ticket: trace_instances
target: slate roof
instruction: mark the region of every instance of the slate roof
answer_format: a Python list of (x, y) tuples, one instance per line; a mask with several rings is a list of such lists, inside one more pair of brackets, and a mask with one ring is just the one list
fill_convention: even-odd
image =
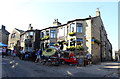
[(0, 29), (0, 33), (1, 32), (4, 34), (9, 35), (10, 33), (6, 30), (4, 30)]
[(21, 33), (25, 32), (24, 31), (16, 28), (15, 29)]
[(41, 31), (44, 30), (52, 28), (57, 28), (68, 24), (75, 21), (82, 21), (86, 20), (93, 19), (97, 18), (98, 16), (93, 17), (89, 16), (88, 18), (80, 19), (76, 19), (69, 21), (65, 24), (64, 24), (57, 26), (53, 26), (42, 29), (41, 30)]

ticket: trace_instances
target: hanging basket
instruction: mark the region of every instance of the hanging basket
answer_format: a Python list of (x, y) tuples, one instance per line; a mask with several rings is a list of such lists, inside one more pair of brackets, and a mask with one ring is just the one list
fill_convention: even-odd
[(69, 34), (70, 36), (74, 36), (75, 34), (75, 32), (70, 32)]

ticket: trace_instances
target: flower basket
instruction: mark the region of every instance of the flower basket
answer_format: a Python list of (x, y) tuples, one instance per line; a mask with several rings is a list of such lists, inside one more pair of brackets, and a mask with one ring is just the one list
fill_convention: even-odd
[(55, 42), (54, 46), (58, 46)]
[(49, 36), (45, 36), (45, 40), (48, 40), (49, 38)]
[(68, 42), (63, 42), (64, 45), (68, 44), (66, 43)]
[(41, 38), (41, 41), (45, 40), (45, 38)]
[(76, 50), (75, 49), (75, 46), (70, 46), (69, 50), (72, 51)]
[(100, 42), (100, 41), (94, 37), (91, 38), (94, 39), (94, 43), (97, 43), (99, 46)]
[(69, 51), (69, 47), (67, 46), (66, 45), (66, 50)]
[(84, 49), (84, 47), (80, 45), (78, 45), (77, 44), (76, 49), (79, 50), (83, 51)]
[(40, 39), (43, 41), (44, 40), (48, 40), (49, 38), (49, 36), (44, 36), (46, 37)]
[(73, 41), (73, 38), (70, 38), (71, 41)]
[(70, 32), (69, 34), (70, 36), (74, 36), (75, 34), (75, 32)]

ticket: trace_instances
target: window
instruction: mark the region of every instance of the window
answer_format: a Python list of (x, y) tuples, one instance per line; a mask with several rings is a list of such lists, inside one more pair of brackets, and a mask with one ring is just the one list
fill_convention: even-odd
[(32, 37), (34, 33), (32, 32), (30, 32), (30, 34)]
[(74, 27), (72, 27), (72, 32), (74, 32)]
[(64, 36), (64, 28), (59, 28), (59, 32), (58, 37), (60, 37)]
[(80, 33), (83, 31), (83, 27), (81, 23), (77, 23), (77, 32), (81, 32)]
[(83, 42), (83, 38), (77, 38), (77, 45), (81, 45)]
[(46, 35), (50, 36), (49, 35), (49, 31), (46, 31)]
[(42, 31), (42, 36), (41, 34), (42, 38), (44, 37), (44, 33)]
[(16, 34), (17, 33), (13, 33), (12, 35), (11, 33), (11, 38), (15, 38)]
[(74, 32), (75, 24), (71, 24), (71, 32)]
[(70, 46), (75, 46), (75, 41), (71, 41), (73, 42), (70, 42)]
[(52, 38), (56, 38), (56, 31), (55, 30), (51, 30), (50, 33), (50, 37)]
[(55, 43), (50, 43), (50, 46), (54, 46)]
[(67, 34), (72, 31), (70, 31), (70, 26), (67, 26), (68, 32), (67, 30)]
[(54, 48), (54, 44), (56, 43), (50, 43), (50, 48)]
[(83, 42), (83, 38), (77, 38), (77, 41)]
[(23, 43), (25, 39), (25, 35), (22, 35), (20, 38)]
[(49, 42), (45, 43), (45, 48), (48, 48), (49, 47), (49, 43), (47, 43)]
[(14, 45), (14, 43), (10, 43), (10, 47), (13, 47)]

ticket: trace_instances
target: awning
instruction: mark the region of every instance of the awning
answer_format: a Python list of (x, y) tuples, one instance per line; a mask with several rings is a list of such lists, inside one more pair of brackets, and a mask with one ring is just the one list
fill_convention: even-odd
[(0, 46), (7, 47), (5, 46), (9, 46), (5, 44), (0, 42)]

